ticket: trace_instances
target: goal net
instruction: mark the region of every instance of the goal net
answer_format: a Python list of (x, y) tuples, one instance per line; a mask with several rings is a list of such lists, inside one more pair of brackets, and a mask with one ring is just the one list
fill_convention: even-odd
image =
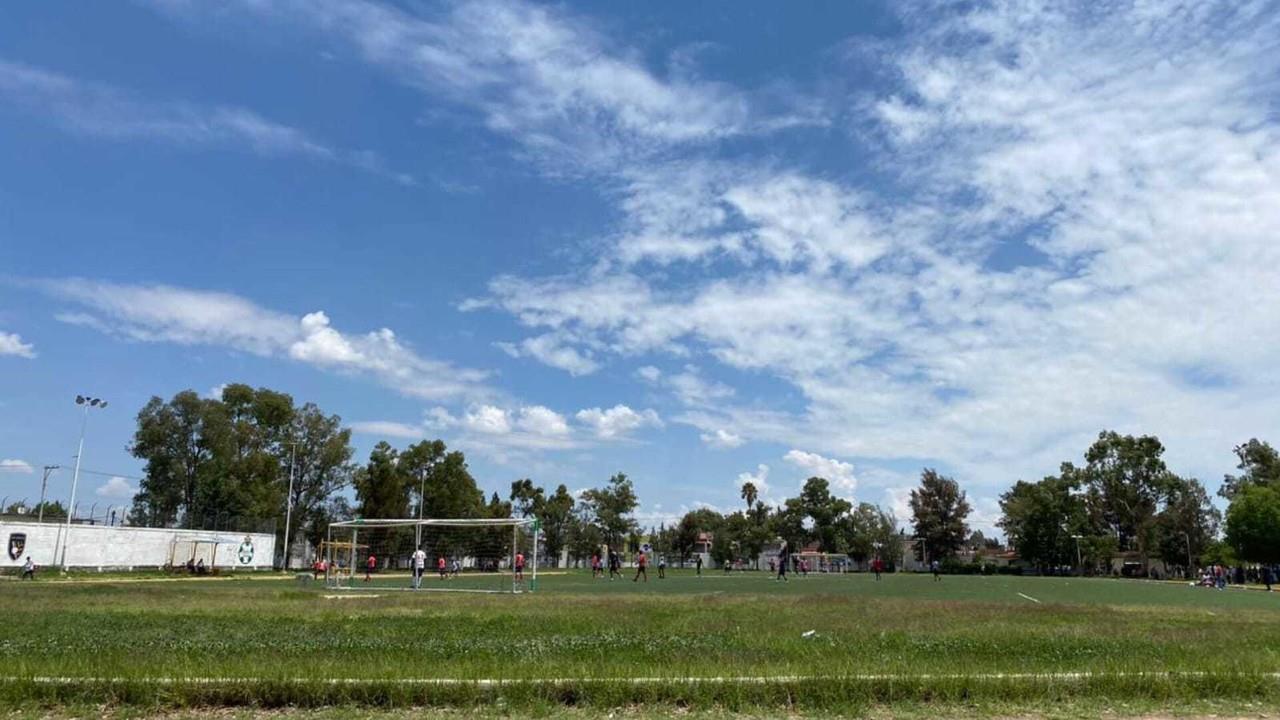
[(535, 590), (539, 547), (537, 522), (533, 519), (370, 519), (332, 523), (320, 559), (324, 562), (326, 586), (334, 589), (357, 590), (385, 590), (400, 589), (436, 591), (512, 593), (529, 592)]

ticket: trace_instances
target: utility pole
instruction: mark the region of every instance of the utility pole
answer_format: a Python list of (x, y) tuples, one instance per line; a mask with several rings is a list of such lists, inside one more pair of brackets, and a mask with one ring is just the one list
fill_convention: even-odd
[(43, 472), (40, 501), (38, 507), (38, 523), (43, 521), (43, 516), (46, 497), (47, 483), (48, 479), (52, 472), (61, 468), (57, 465), (47, 465), (43, 467)]

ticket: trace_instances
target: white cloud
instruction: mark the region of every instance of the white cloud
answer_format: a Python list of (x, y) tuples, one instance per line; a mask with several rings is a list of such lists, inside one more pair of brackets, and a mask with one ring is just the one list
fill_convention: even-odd
[(406, 175), (389, 171), (375, 154), (362, 150), (352, 151), (335, 148), (312, 139), (303, 130), (271, 121), (246, 108), (149, 100), (110, 86), (78, 80), (44, 69), (0, 59), (0, 96), (8, 97), (16, 104), (48, 117), (66, 131), (78, 135), (115, 140), (163, 141), (173, 145), (202, 147), (223, 146), (242, 148), (263, 156), (299, 156), (335, 163), (389, 177), (401, 183), (412, 184), (414, 179)]
[(511, 431), (511, 424), (506, 410), (492, 405), (481, 405), (468, 411), (463, 415), (461, 423), (464, 428), (480, 433), (491, 434), (505, 434)]
[(813, 453), (792, 449), (784, 456), (784, 460), (802, 469), (811, 476), (821, 477), (827, 480), (837, 489), (851, 495), (857, 488), (857, 480), (853, 472), (852, 464), (823, 456)]
[[(449, 5), (435, 13), (419, 7), (417, 13), (357, 0), (329, 0), (322, 2), (241, 3), (241, 8), (278, 21), (289, 30), (310, 25), (351, 45), (365, 61), (436, 97), (443, 95), (478, 113), (489, 130), (513, 137), (522, 144), (524, 153), (552, 173), (610, 169), (635, 158), (649, 156), (671, 146), (704, 143), (747, 133), (763, 133), (790, 126), (817, 122), (810, 111), (772, 111), (763, 96), (757, 99), (727, 85), (699, 78), (677, 65), (662, 78), (647, 70), (621, 39), (605, 36), (590, 24), (558, 7), (501, 0), (485, 0)], [(199, 4), (167, 8), (180, 13), (206, 13)]]
[(647, 427), (662, 427), (662, 422), (656, 412), (651, 409), (636, 411), (625, 405), (619, 404), (607, 409), (591, 408), (580, 410), (575, 416), (578, 421), (589, 428), (600, 439), (611, 439), (623, 437), (637, 430)]
[(425, 428), (422, 426), (391, 421), (357, 421), (350, 423), (351, 429), (356, 433), (381, 437), (416, 440), (426, 437)]
[(117, 476), (113, 476), (95, 490), (95, 494), (99, 497), (108, 499), (119, 500), (127, 500), (133, 497), (137, 492), (137, 488), (130, 485), (127, 479)]
[(570, 435), (570, 429), (564, 416), (544, 406), (528, 406), (520, 409), (516, 422), (516, 427), (524, 431), (543, 436), (566, 436)]
[(662, 376), (662, 373), (660, 369), (653, 366), (643, 366), (636, 371), (637, 376), (649, 383), (657, 383)]
[(0, 332), (0, 356), (9, 355), (31, 359), (36, 357), (33, 344), (23, 342), (21, 336), (15, 333)]
[(1280, 313), (1280, 244), (1280, 122), (1273, 109), (1280, 82), (1280, 15), (1254, 4), (1205, 3), (1190, 11), (1160, 1), (1062, 11), (1038, 5), (985, 4), (943, 13), (904, 11), (905, 41), (881, 53), (897, 85), (858, 108), (861, 135), (886, 134), (868, 152), (893, 181), (876, 187), (740, 157), (728, 163), (697, 157), (620, 170), (624, 231), (612, 238), (609, 259), (551, 278), (498, 277), (485, 304), (509, 313), (534, 333), (554, 331), (606, 357), (705, 357), (779, 382), (797, 393), (801, 407), (788, 411), (723, 398), (691, 407), (678, 418), (711, 436), (718, 429), (844, 457), (937, 460), (983, 496), (1019, 477), (1038, 477), (1079, 454), (1102, 427), (1161, 435), (1178, 470), (1208, 478), (1220, 477), (1233, 445), (1280, 422), (1280, 409), (1266, 401), (1280, 383)]
[(8, 472), (26, 474), (32, 474), (34, 470), (31, 464), (23, 460), (17, 459), (0, 459), (0, 472)]
[(498, 343), (499, 347), (510, 356), (518, 358), (523, 357), (531, 357), (549, 366), (564, 370), (573, 376), (589, 375), (599, 369), (599, 364), (592, 359), (590, 351), (581, 352), (566, 343), (565, 339), (554, 333), (550, 333), (525, 339), (518, 344), (506, 343)]
[(739, 447), (745, 443), (745, 440), (740, 436), (732, 432), (719, 428), (710, 433), (701, 433), (700, 438), (704, 444), (716, 449), (730, 449)]
[(159, 285), (123, 285), (80, 279), (40, 282), (37, 286), (63, 300), (83, 306), (86, 310), (73, 316), (76, 323), (139, 341), (219, 346), (267, 357), (286, 357), (325, 370), (366, 375), (407, 396), (428, 399), (487, 396), (493, 394), (485, 385), (486, 373), (421, 356), (385, 328), (362, 334), (345, 334), (333, 328), (325, 312), (315, 312), (298, 317), (260, 307), (248, 300), (232, 294)]

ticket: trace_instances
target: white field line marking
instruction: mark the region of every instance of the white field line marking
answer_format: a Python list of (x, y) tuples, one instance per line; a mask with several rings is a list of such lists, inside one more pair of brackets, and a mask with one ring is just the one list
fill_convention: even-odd
[(300, 685), (361, 685), (375, 683), (414, 686), (452, 686), (485, 687), (588, 684), (649, 685), (676, 684), (766, 685), (776, 683), (849, 681), (872, 682), (919, 682), (953, 680), (988, 681), (1035, 681), (1050, 682), (1121, 678), (1140, 679), (1175, 679), (1229, 677), (1247, 677), (1280, 681), (1280, 672), (1244, 673), (1216, 673), (1201, 671), (1081, 671), (1077, 672), (1016, 673), (863, 674), (819, 675), (664, 677), (541, 678), (304, 678), (238, 677), (220, 678), (144, 677), (0, 676), (0, 683), (30, 683), (40, 685), (73, 685), (119, 683), (178, 686), (209, 686), (263, 683)]
[(1037, 604), (1041, 604), (1041, 601), (1035, 598), (1020, 592), (1019, 591), (1018, 595)]

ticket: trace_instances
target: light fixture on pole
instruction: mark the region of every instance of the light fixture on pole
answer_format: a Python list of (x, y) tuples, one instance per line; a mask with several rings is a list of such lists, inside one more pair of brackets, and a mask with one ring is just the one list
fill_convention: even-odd
[(1078, 534), (1074, 534), (1070, 536), (1076, 541), (1078, 574), (1083, 577), (1082, 554), (1081, 555), (1080, 541), (1083, 536)]
[(108, 403), (103, 399), (77, 395), (75, 401), (77, 405), (83, 406), (82, 424), (74, 472), (65, 530), (63, 536), (59, 564), (65, 572), (66, 566), (66, 557), (75, 505), (75, 498), (80, 470), (88, 413), (89, 409), (93, 407), (105, 409)]

